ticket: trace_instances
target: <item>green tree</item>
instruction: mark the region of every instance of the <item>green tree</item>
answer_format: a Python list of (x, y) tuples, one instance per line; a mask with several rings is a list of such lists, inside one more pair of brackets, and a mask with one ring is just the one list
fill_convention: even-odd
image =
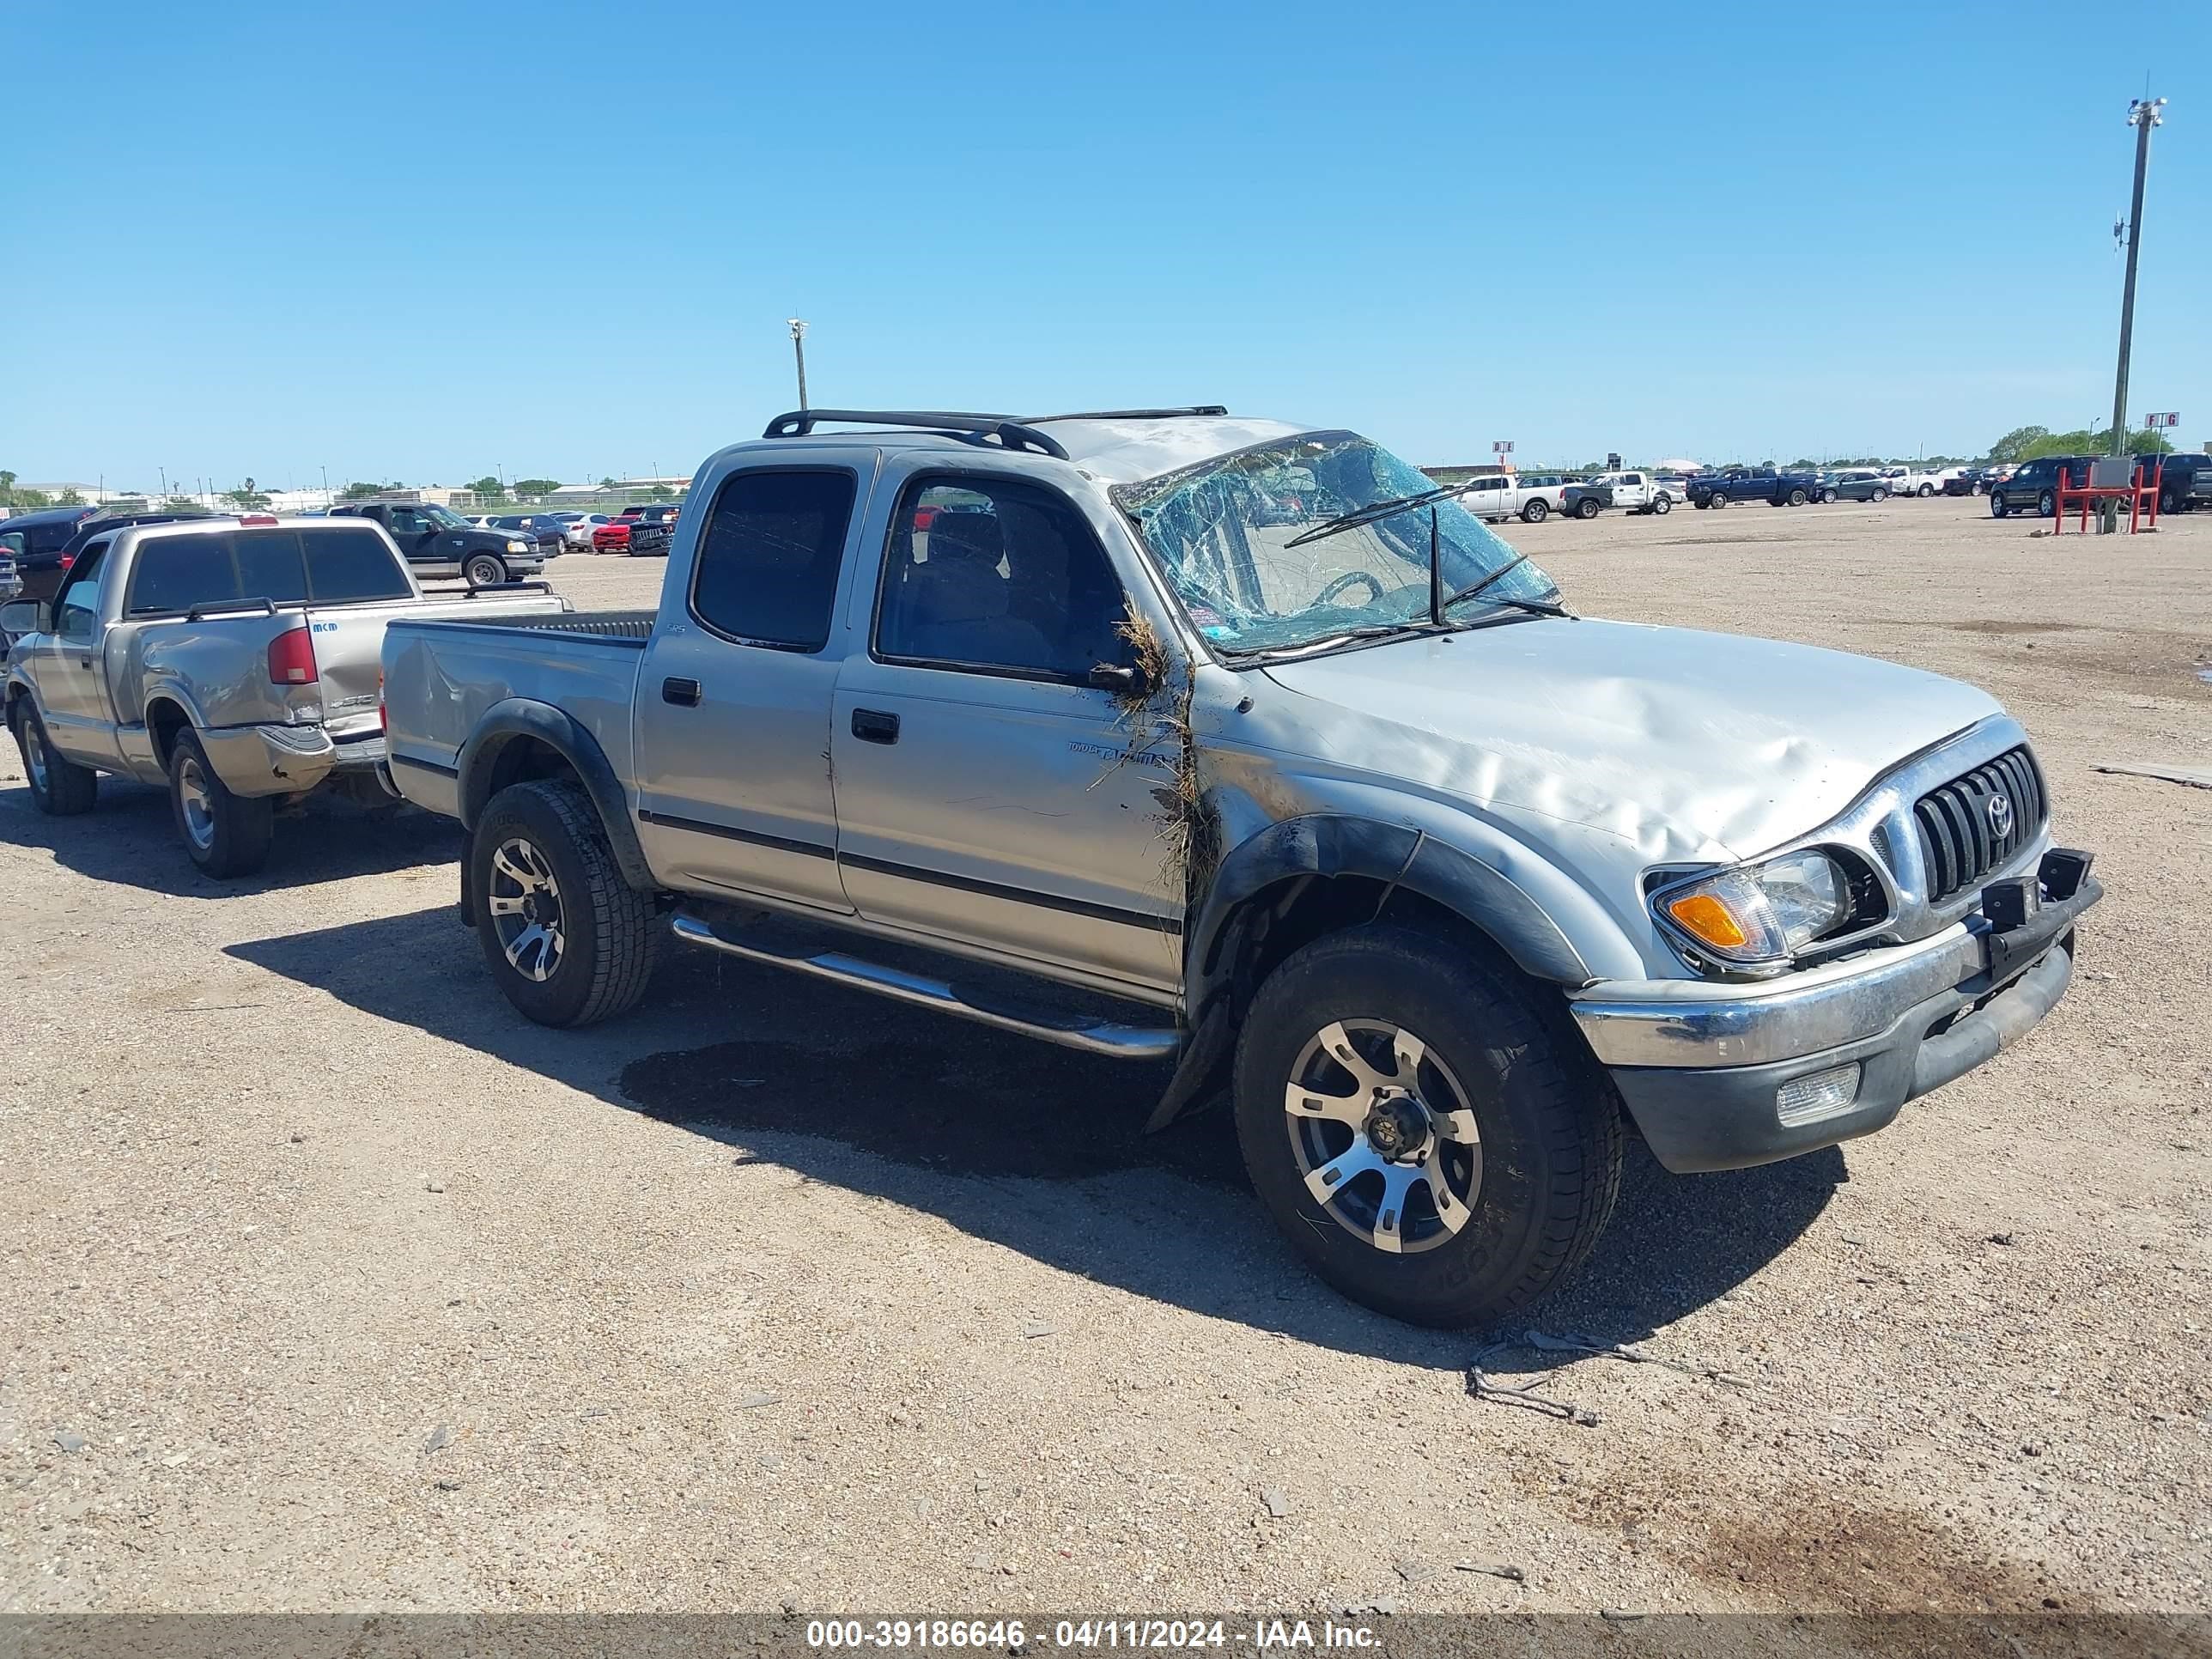
[(516, 480), (511, 488), (517, 496), (549, 495), (560, 487), (559, 481), (548, 478), (528, 478)]
[(615, 487), (616, 480), (611, 476), (607, 476), (599, 480), (599, 483), (602, 488), (611, 489)]
[(495, 475), (486, 475), (469, 483), (466, 487), (471, 493), (480, 495), (503, 498), (506, 488)]
[(166, 498), (161, 504), (161, 510), (188, 514), (202, 514), (205, 510), (198, 501), (188, 496), (173, 494)]
[(376, 483), (356, 481), (348, 483), (340, 493), (340, 499), (345, 501), (359, 501), (371, 498), (380, 493), (383, 486)]
[(648, 492), (651, 499), (659, 501), (674, 499), (675, 492), (667, 487), (659, 485), (653, 485)]
[(81, 492), (72, 487), (61, 491), (55, 500), (55, 504), (58, 506), (81, 506), (88, 504)]
[(271, 505), (270, 496), (253, 488), (253, 479), (248, 478), (238, 488), (222, 493), (219, 498), (243, 512), (266, 512)]
[(2030, 447), (2051, 437), (2048, 428), (2035, 425), (2027, 425), (2011, 430), (1989, 447), (1988, 456), (1992, 462), (2001, 464), (2016, 462), (2033, 458), (2029, 453)]

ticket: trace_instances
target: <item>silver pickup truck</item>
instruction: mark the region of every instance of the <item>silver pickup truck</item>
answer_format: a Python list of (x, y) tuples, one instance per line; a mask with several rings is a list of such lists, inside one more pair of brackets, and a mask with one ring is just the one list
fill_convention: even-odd
[(38, 807), (57, 816), (89, 811), (103, 770), (169, 787), (176, 824), (189, 855), (208, 874), (231, 877), (259, 867), (271, 846), (275, 805), (325, 786), (352, 789), (372, 799), (396, 800), (383, 773), (378, 689), (383, 629), (394, 617), (447, 612), (555, 615), (566, 603), (544, 590), (480, 589), (447, 602), (426, 599), (385, 531), (372, 524), (251, 515), (125, 526), (83, 548), (51, 602), (20, 601), (0, 609), (0, 623), (15, 639), (5, 665), (4, 705)]
[(2078, 917), (2100, 895), (2084, 854), (2052, 847), (2047, 782), (2021, 727), (1981, 690), (1892, 664), (1791, 644), (1576, 617), (1545, 575), (1413, 467), (1358, 434), (1195, 410), (1046, 417), (823, 410), (787, 416), (699, 471), (653, 617), (395, 623), (384, 641), (390, 767), (405, 795), (468, 826), (462, 904), (500, 988), (531, 1018), (576, 1026), (633, 1006), (666, 936), (1101, 1054), (1176, 1062), (1153, 1124), (1227, 1085), (1252, 1182), (1295, 1247), (1350, 1296), (1416, 1322), (1471, 1324), (1521, 1308), (1584, 1256), (1613, 1205), (1628, 1125), (1678, 1172), (1756, 1164), (1863, 1135), (2031, 1029), (2068, 986)]

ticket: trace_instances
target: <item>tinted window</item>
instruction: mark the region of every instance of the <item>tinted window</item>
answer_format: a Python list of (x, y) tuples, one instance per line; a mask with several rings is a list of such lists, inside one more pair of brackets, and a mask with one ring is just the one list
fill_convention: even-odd
[(241, 597), (228, 535), (193, 533), (143, 541), (138, 550), (125, 610), (131, 616), (184, 612), (195, 605), (234, 600)]
[[(331, 526), (263, 534), (295, 538), (302, 547), (313, 602), (329, 604), (410, 599), (411, 595), (405, 577), (380, 538), (373, 530)], [(240, 538), (240, 562), (245, 562), (245, 543), (258, 538), (251, 533)]]
[(819, 649), (828, 640), (834, 598), (855, 489), (854, 475), (840, 471), (750, 471), (732, 476), (720, 489), (701, 538), (692, 595), (693, 611), (707, 624), (737, 639), (808, 650)]
[(1072, 502), (1055, 491), (1009, 479), (921, 480), (909, 487), (896, 519), (887, 555), (875, 644), (883, 656), (915, 662), (973, 666), (1079, 681), (1098, 663), (1124, 661), (1129, 650), (1115, 629), (1126, 614), (1122, 589), (1092, 531)]

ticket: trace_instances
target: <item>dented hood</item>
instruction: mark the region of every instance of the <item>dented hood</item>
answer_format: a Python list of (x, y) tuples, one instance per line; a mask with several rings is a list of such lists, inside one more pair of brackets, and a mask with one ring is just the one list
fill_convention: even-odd
[(1277, 684), (1330, 708), (1305, 712), (1317, 755), (1365, 772), (1418, 782), (1476, 803), (1590, 826), (1632, 841), (1648, 860), (1752, 856), (1811, 830), (1840, 811), (1879, 776), (1928, 745), (2001, 710), (1986, 693), (1954, 680), (1870, 658), (1752, 637), (1601, 621), (1546, 619), (1415, 638), (1266, 670)]

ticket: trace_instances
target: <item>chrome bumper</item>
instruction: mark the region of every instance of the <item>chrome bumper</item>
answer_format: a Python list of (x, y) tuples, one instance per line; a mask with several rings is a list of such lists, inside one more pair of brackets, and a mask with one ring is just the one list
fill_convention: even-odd
[(234, 794), (250, 797), (302, 793), (316, 787), (334, 771), (379, 769), (385, 759), (385, 744), (380, 736), (337, 743), (319, 726), (262, 725), (201, 731), (196, 733), (216, 775)]
[[(1719, 1068), (1761, 1065), (1789, 1060), (1890, 1035), (1932, 1000), (1954, 992), (1964, 1000), (1978, 1000), (2020, 976), (2031, 962), (2015, 959), (2008, 970), (1992, 970), (1988, 963), (1988, 925), (1976, 915), (1911, 945), (1883, 949), (1783, 979), (1724, 986), (1690, 981), (1607, 981), (1569, 997), (1569, 1007), (1596, 1058), (1608, 1066)], [(2094, 880), (2071, 898), (2045, 905), (2033, 926), (2055, 941), (2102, 892)]]

